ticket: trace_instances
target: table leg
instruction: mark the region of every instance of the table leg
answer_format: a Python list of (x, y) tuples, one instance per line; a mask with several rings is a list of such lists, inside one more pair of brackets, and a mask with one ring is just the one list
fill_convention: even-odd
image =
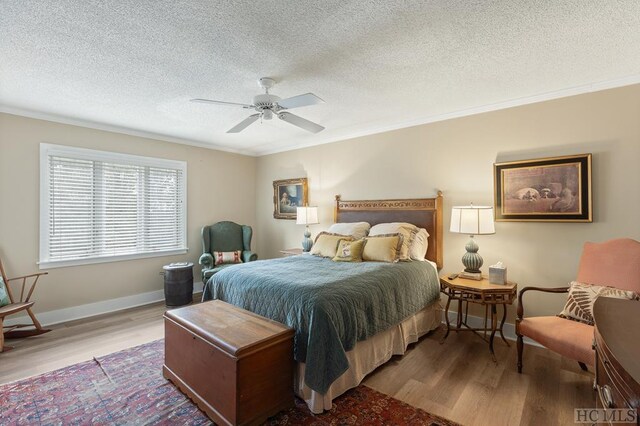
[(511, 346), (505, 338), (503, 332), (503, 327), (506, 319), (506, 315), (507, 311), (506, 304), (503, 304), (503, 314), (502, 319), (500, 325), (500, 329), (499, 329), (502, 340), (504, 341), (507, 346)]
[[(457, 328), (460, 329), (462, 325), (462, 299), (458, 299), (457, 321)], [(455, 331), (458, 332), (458, 330)]]
[(441, 339), (440, 344), (444, 343), (444, 342), (448, 336), (450, 331), (450, 323), (448, 314), (451, 301), (451, 297), (448, 297), (445, 309), (445, 318), (447, 329), (445, 334), (443, 338)]
[(465, 309), (464, 324), (468, 326), (468, 301), (466, 301), (465, 305)]
[(496, 305), (492, 303), (491, 308), (491, 327), (492, 331), (490, 337), (489, 343), (489, 347), (492, 358), (494, 362), (497, 362), (496, 359), (493, 345), (495, 333), (496, 333), (497, 325), (497, 312)]
[(483, 335), (486, 340), (487, 331), (487, 327), (488, 309), (489, 305), (485, 304), (484, 323), (483, 329), (484, 327)]

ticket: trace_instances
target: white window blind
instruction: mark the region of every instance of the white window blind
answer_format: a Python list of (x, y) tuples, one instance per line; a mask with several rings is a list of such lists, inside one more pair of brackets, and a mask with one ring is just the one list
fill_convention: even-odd
[(40, 263), (41, 267), (65, 266), (151, 256), (185, 253), (187, 248), (186, 241), (186, 163), (182, 162), (46, 144), (41, 144), (41, 204)]

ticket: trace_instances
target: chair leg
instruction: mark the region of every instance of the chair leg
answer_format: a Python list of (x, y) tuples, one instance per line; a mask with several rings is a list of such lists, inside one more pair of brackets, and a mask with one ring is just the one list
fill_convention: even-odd
[(37, 319), (35, 315), (30, 308), (26, 309), (26, 310), (32, 321), (35, 328), (21, 329), (23, 327), (30, 327), (27, 325), (22, 325), (17, 329), (12, 330), (4, 333), (3, 338), (8, 339), (18, 339), (40, 335), (51, 331), (51, 329), (44, 329)]
[(10, 350), (14, 347), (5, 345), (5, 341), (4, 330), (3, 324), (4, 318), (0, 318), (0, 353), (9, 351)]
[(0, 318), (0, 353), (3, 352), (4, 348), (4, 337), (3, 322), (4, 318)]
[(517, 367), (518, 373), (522, 373), (522, 369), (523, 365), (522, 363), (523, 345), (523, 336), (519, 334), (517, 336)]
[(37, 330), (43, 330), (43, 328), (42, 326), (33, 313), (31, 309), (32, 308), (27, 308), (26, 310), (28, 314), (33, 322), (34, 325)]
[(582, 362), (578, 362), (578, 363), (580, 367), (583, 371), (588, 371), (587, 365)]

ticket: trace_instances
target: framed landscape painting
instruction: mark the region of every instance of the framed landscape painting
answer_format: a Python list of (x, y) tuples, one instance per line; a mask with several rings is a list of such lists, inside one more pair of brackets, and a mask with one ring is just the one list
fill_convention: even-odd
[(494, 164), (494, 189), (496, 221), (539, 221), (562, 222), (592, 222), (591, 158), (591, 154), (547, 158)]
[(278, 180), (273, 182), (274, 196), (273, 195), (274, 209), (274, 218), (279, 219), (296, 219), (297, 207), (303, 207), (307, 205), (308, 201), (308, 191), (307, 178), (298, 178), (296, 179)]

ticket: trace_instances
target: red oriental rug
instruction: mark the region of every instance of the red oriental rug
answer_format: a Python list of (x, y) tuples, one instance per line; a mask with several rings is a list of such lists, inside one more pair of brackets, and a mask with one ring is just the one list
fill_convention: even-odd
[[(210, 421), (197, 407), (161, 375), (164, 345), (162, 339), (147, 344), (128, 349), (27, 379), (0, 386), (0, 424), (23, 425), (29, 424), (52, 425), (147, 425), (151, 424), (172, 425), (211, 425)], [(455, 425), (456, 423), (435, 416), (364, 386), (358, 386), (335, 400), (332, 409), (320, 415), (311, 414), (305, 403), (297, 398), (295, 408), (280, 413), (268, 421), (267, 425), (393, 425)]]

